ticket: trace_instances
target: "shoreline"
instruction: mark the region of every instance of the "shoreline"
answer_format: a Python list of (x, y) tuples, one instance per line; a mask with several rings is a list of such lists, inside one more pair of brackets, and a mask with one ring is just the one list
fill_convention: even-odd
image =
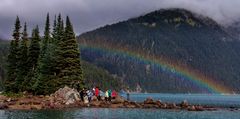
[(219, 107), (207, 106), (193, 105), (189, 104), (186, 100), (181, 102), (177, 104), (173, 103), (167, 103), (159, 101), (159, 100), (155, 101), (151, 98), (147, 98), (144, 102), (138, 102), (128, 101), (121, 97), (118, 97), (110, 102), (106, 101), (97, 101), (97, 99), (93, 99), (90, 103), (85, 103), (79, 100), (80, 101), (75, 101), (74, 103), (68, 104), (63, 100), (59, 98), (59, 99), (54, 98), (51, 96), (34, 96), (30, 95), (22, 97), (16, 98), (7, 97), (2, 95), (0, 95), (0, 109), (3, 110), (42, 110), (57, 109), (80, 108), (116, 108), (137, 109), (163, 109), (176, 110), (197, 111), (211, 111), (224, 110), (235, 111), (239, 110), (239, 108), (231, 107)]

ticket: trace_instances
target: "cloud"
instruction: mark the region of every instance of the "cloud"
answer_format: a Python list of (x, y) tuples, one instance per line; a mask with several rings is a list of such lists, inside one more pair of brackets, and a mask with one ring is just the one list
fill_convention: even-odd
[(30, 28), (37, 24), (43, 26), (47, 12), (54, 16), (54, 14), (62, 13), (64, 15), (68, 15), (70, 16), (75, 27), (76, 34), (79, 34), (96, 28), (102, 26), (142, 15), (152, 11), (161, 9), (162, 8), (183, 8), (212, 18), (219, 23), (226, 25), (239, 20), (240, 22), (240, 0), (1, 0), (0, 9), (0, 26), (1, 36), (10, 37), (16, 15), (20, 15), (19, 16), (22, 22), (28, 22)]

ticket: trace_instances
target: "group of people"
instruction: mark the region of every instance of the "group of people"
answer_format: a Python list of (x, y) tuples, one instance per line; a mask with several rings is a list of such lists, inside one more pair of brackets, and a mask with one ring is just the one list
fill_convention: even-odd
[(116, 98), (118, 94), (117, 93), (115, 90), (111, 91), (113, 90), (109, 89), (104, 92), (100, 89), (100, 88), (96, 87), (92, 89), (82, 89), (80, 92), (80, 96), (81, 100), (85, 103), (88, 103), (92, 101), (94, 96), (95, 97), (96, 97), (98, 101), (103, 101), (103, 100), (111, 102), (111, 100)]

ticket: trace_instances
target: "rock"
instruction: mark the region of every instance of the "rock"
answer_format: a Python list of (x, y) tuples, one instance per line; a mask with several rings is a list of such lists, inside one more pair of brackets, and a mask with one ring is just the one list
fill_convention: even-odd
[(188, 111), (196, 111), (196, 110), (195, 106), (190, 106), (188, 109)]
[(0, 95), (0, 100), (3, 101), (7, 100), (8, 98), (6, 96), (2, 95)]
[(7, 102), (10, 102), (11, 100), (11, 98), (9, 98), (8, 97)]
[(189, 105), (187, 101), (185, 99), (182, 103), (181, 101), (180, 107), (183, 108), (188, 108)]
[(118, 96), (116, 98), (112, 100), (112, 104), (115, 104), (124, 103), (125, 101), (122, 97)]
[(196, 111), (204, 111), (204, 108), (201, 106), (195, 106)]
[(98, 101), (98, 100), (96, 96), (93, 96), (91, 100), (94, 101)]
[(165, 109), (167, 108), (167, 104), (165, 103), (163, 103), (160, 108)]
[(167, 107), (169, 109), (177, 109), (177, 107), (175, 103), (170, 103), (172, 104), (168, 104)]
[(100, 105), (99, 106), (99, 107), (104, 108), (108, 108), (111, 104), (109, 102), (101, 101)]
[(123, 104), (124, 103), (120, 103), (116, 104), (112, 104), (111, 103), (110, 108), (120, 108), (124, 107)]
[(190, 106), (188, 109), (188, 111), (204, 111), (205, 109), (201, 106)]
[(55, 92), (55, 93), (50, 96), (50, 97), (54, 97), (54, 100), (58, 100), (57, 101), (62, 103), (62, 102), (66, 104), (67, 105), (72, 104), (78, 101), (80, 101), (79, 94), (77, 90), (70, 88), (66, 86), (63, 88), (61, 88)]
[(151, 104), (144, 104), (143, 107), (146, 108), (155, 108), (155, 105)]
[(147, 98), (144, 102), (144, 104), (155, 104), (155, 103), (152, 98)]
[(142, 108), (142, 107), (139, 103), (135, 102), (130, 102), (130, 104), (135, 106), (137, 108)]
[(7, 109), (8, 107), (8, 105), (4, 103), (0, 103), (0, 109)]
[(99, 107), (101, 103), (100, 101), (92, 101), (90, 104), (90, 106), (95, 107)]

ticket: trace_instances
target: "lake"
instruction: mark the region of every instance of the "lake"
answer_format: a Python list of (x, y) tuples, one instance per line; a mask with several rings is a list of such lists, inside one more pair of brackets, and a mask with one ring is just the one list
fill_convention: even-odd
[[(240, 110), (231, 111), (228, 109), (223, 109), (215, 111), (191, 112), (183, 110), (173, 110), (151, 109), (126, 109), (122, 108), (118, 109), (102, 108), (78, 108), (76, 109), (50, 110), (30, 111), (24, 111), (14, 110), (16, 111), (2, 110), (0, 112), (0, 119), (240, 119)], [(160, 99), (167, 102), (180, 102), (186, 99), (191, 103), (205, 105), (213, 105), (230, 107), (233, 106), (240, 106), (240, 95), (218, 95), (196, 94), (131, 94), (130, 96), (131, 100), (137, 101), (141, 101), (148, 97), (151, 97), (155, 99)]]

